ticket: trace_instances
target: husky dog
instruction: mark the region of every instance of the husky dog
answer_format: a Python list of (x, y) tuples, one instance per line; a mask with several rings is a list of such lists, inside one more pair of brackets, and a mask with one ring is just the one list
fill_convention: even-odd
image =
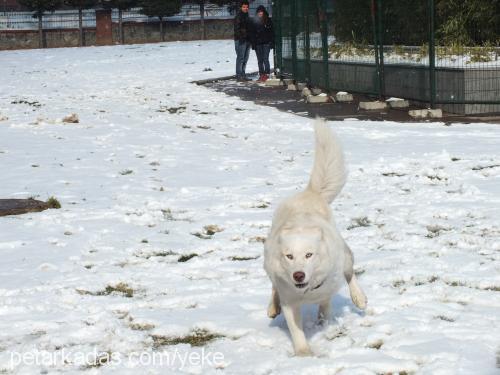
[(331, 314), (331, 298), (340, 288), (344, 279), (347, 281), (353, 303), (362, 310), (366, 307), (367, 299), (360, 287), (353, 272), (353, 254), (337, 230), (329, 205), (340, 192), (346, 181), (346, 173), (342, 151), (339, 143), (324, 121), (317, 120), (315, 124), (315, 159), (309, 183), (305, 190), (292, 196), (281, 203), (274, 214), (272, 227), (265, 243), (265, 254), (264, 267), (272, 283), (272, 295), (267, 314), (271, 319), (283, 312), (292, 338), (295, 355), (304, 356), (312, 354), (302, 329), (301, 304), (319, 303), (318, 319), (328, 321)]

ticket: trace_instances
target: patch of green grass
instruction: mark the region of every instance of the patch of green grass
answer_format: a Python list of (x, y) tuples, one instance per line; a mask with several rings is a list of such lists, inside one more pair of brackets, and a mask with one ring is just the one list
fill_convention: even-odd
[(357, 277), (363, 274), (364, 272), (365, 274), (365, 270), (363, 269), (357, 269), (353, 271), (355, 272), (354, 273)]
[(203, 229), (205, 234), (211, 236), (215, 234), (223, 231), (224, 230), (216, 225), (205, 225)]
[(500, 286), (491, 286), (484, 288), (484, 290), (493, 291), (500, 292)]
[(428, 232), (426, 236), (428, 238), (434, 238), (439, 236), (442, 232), (446, 231), (450, 231), (450, 228), (446, 228), (439, 225), (429, 225), (425, 228), (429, 231)]
[(186, 262), (195, 257), (198, 257), (199, 255), (195, 253), (193, 253), (189, 254), (183, 255), (178, 258), (178, 262)]
[(211, 239), (212, 237), (211, 235), (207, 235), (200, 232), (194, 232), (196, 233), (191, 233), (192, 235), (197, 237), (201, 239)]
[(106, 286), (104, 295), (108, 295), (112, 293), (120, 293), (124, 295), (125, 297), (129, 298), (133, 297), (134, 293), (134, 290), (127, 285), (129, 284), (123, 283), (119, 283), (113, 286), (110, 285)]
[(94, 368), (98, 368), (104, 365), (109, 362), (112, 358), (113, 353), (109, 351), (98, 354), (98, 355), (93, 361), (93, 362), (87, 364), (86, 368), (89, 369)]
[(149, 253), (143, 254), (140, 253), (135, 255), (136, 257), (140, 257), (146, 259), (148, 259), (152, 257), (164, 257), (168, 256), (177, 255), (179, 254), (170, 250), (168, 251), (157, 251)]
[(347, 228), (347, 230), (351, 230), (355, 228), (362, 227), (368, 227), (371, 225), (371, 221), (366, 217), (361, 217), (359, 218), (354, 218), (350, 221), (353, 222)]
[(439, 319), (447, 322), (455, 322), (455, 319), (442, 315), (437, 315), (439, 316), (435, 316), (435, 319)]
[(233, 261), (243, 261), (254, 260), (259, 258), (259, 256), (251, 257), (232, 256), (230, 259)]
[(225, 229), (223, 229), (216, 225), (206, 225), (201, 232), (197, 232), (191, 233), (193, 235), (201, 239), (211, 239), (214, 234), (221, 232)]
[(54, 209), (59, 209), (61, 208), (61, 204), (60, 203), (55, 197), (51, 196), (46, 202), (49, 208)]
[(439, 277), (432, 275), (434, 276), (431, 276), (428, 280), (429, 283), (433, 283), (438, 280), (439, 280)]
[(425, 280), (420, 280), (415, 282), (414, 284), (415, 286), (419, 286), (431, 283), (433, 283), (439, 279), (437, 276), (432, 276)]
[(79, 289), (75, 290), (82, 295), (103, 296), (107, 296), (113, 293), (117, 293), (123, 296), (128, 298), (132, 298), (134, 294), (134, 290), (125, 283), (121, 282), (115, 285), (109, 285), (103, 290), (95, 292)]
[(394, 287), (398, 288), (405, 284), (405, 281), (403, 280), (396, 280), (392, 282), (393, 287)]
[(197, 329), (184, 336), (177, 336), (179, 337), (172, 336), (152, 335), (153, 343), (153, 347), (157, 349), (163, 346), (183, 344), (190, 344), (191, 346), (198, 347), (203, 346), (212, 341), (225, 336), (219, 334), (213, 333), (203, 329)]
[(152, 324), (148, 323), (140, 323), (132, 322), (129, 324), (129, 328), (133, 330), (142, 331), (148, 331), (156, 327)]
[(402, 173), (392, 172), (388, 172), (386, 173), (382, 173), (383, 176), (388, 177), (402, 177), (406, 175), (407, 174)]
[(255, 243), (259, 242), (261, 243), (265, 243), (266, 239), (266, 237), (260, 236), (256, 236), (254, 237), (253, 237), (249, 239), (249, 243)]
[(446, 282), (447, 285), (454, 287), (463, 287), (467, 286), (465, 282), (459, 281), (452, 281), (450, 282)]

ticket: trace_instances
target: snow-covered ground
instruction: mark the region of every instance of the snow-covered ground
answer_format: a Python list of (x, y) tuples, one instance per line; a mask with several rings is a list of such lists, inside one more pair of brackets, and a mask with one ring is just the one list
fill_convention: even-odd
[[(370, 302), (366, 312), (357, 311), (344, 290), (333, 299), (334, 319), (326, 328), (315, 324), (315, 307), (304, 307), (306, 332), (316, 357), (294, 358), (287, 328), (282, 316), (271, 322), (265, 315), (271, 286), (262, 268), (262, 242), (271, 223), (271, 215), (279, 200), (305, 186), (311, 165), (313, 145), (310, 120), (234, 98), (187, 82), (232, 73), (234, 52), (231, 40), (90, 48), (0, 52), (0, 117), (0, 156), (0, 198), (37, 197), (43, 200), (53, 195), (62, 202), (62, 209), (0, 218), (0, 374), (24, 374), (70, 372), (136, 374), (200, 373), (207, 374), (490, 374), (499, 373), (500, 321), (500, 126), (492, 125), (403, 124), (349, 120), (331, 123), (343, 141), (350, 172), (348, 183), (333, 206), (339, 227), (356, 255), (356, 270)], [(182, 367), (180, 359), (198, 354), (216, 354), (201, 366), (192, 358)], [(78, 124), (62, 124), (60, 119), (73, 112), (81, 118)]]

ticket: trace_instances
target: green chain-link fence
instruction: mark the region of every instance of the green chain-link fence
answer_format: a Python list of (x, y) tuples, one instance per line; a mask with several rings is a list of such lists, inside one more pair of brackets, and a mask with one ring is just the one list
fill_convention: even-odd
[(280, 75), (330, 90), (352, 92), (379, 96), (380, 98), (397, 97), (425, 103), (432, 107), (438, 106), (450, 112), (467, 114), (500, 112), (500, 0), (422, 0), (412, 1), (390, 0), (275, 0), (273, 4), (273, 18), (276, 29), (276, 67)]

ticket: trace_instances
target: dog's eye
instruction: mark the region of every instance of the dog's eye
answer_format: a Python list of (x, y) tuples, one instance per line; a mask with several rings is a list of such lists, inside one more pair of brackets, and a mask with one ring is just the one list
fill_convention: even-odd
[(291, 260), (293, 259), (293, 255), (291, 254), (287, 254), (286, 257)]
[(314, 254), (310, 253), (307, 253), (305, 257), (308, 258), (309, 258)]

